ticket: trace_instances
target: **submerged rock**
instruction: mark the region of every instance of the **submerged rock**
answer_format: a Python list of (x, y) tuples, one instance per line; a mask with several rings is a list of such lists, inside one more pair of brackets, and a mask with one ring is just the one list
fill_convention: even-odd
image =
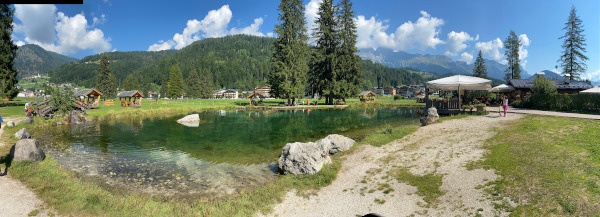
[(30, 133), (28, 132), (26, 128), (23, 128), (21, 129), (15, 133), (15, 137), (18, 139), (30, 139), (31, 137)]
[(73, 112), (72, 110), (68, 116), (67, 116), (65, 121), (69, 124), (81, 124), (87, 122), (87, 120), (84, 115), (83, 115), (78, 112), (73, 110)]
[(39, 146), (39, 142), (35, 139), (21, 139), (10, 149), (10, 154), (14, 161), (41, 161), (45, 159), (45, 155), (43, 151)]
[(178, 120), (177, 119), (177, 123), (179, 123), (186, 126), (191, 127), (198, 127), (200, 121), (199, 114), (190, 114), (192, 115), (188, 115)]
[(427, 110), (427, 116), (421, 117), (420, 120), (421, 124), (422, 122), (422, 126), (424, 126), (437, 122), (439, 118), (439, 114), (437, 113), (437, 109), (434, 107), (432, 107)]
[(299, 142), (286, 144), (279, 158), (278, 163), (280, 171), (284, 174), (313, 174), (318, 172), (322, 168), (324, 164), (332, 162), (328, 154), (330, 146), (330, 143), (319, 140), (322, 141), (303, 143)]

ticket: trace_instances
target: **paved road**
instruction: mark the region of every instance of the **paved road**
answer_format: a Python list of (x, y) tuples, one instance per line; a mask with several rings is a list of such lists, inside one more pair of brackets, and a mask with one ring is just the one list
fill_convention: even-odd
[[(519, 108), (515, 108), (509, 107), (507, 113), (531, 114), (540, 115), (566, 117), (576, 118), (600, 120), (600, 115), (585, 114), (573, 113), (562, 112), (548, 111), (536, 110)], [(489, 106), (491, 107), (486, 107), (489, 112), (491, 113), (498, 112), (498, 107)]]

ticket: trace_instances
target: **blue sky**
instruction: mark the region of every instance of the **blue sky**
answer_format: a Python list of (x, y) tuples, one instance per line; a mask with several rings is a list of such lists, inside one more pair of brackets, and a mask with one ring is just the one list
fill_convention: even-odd
[[(557, 39), (564, 34), (562, 30), (573, 4), (577, 9), (577, 14), (583, 21), (587, 43), (588, 70), (582, 77), (600, 81), (600, 16), (598, 12), (600, 1), (595, 0), (499, 1), (462, 0), (452, 1), (441, 0), (437, 1), (355, 0), (354, 5), (359, 37), (358, 47), (369, 49), (387, 48), (413, 53), (446, 55), (453, 59), (471, 63), (479, 50), (483, 50), (484, 58), (504, 62), (502, 42), (513, 29), (525, 45), (521, 48), (522, 65), (531, 74), (543, 70), (553, 70), (560, 55), (562, 41)], [(79, 58), (102, 52), (174, 49), (180, 49), (199, 39), (243, 33), (271, 37), (277, 20), (279, 1), (267, 0), (243, 1), (154, 1), (90, 0), (81, 5), (16, 5), (14, 40), (20, 45), (33, 43), (62, 54)], [(314, 18), (319, 0), (305, 0), (306, 8), (305, 16), (310, 23)]]

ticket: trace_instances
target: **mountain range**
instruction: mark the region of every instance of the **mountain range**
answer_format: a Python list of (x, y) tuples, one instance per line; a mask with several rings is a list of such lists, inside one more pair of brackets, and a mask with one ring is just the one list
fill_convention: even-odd
[(19, 47), (14, 62), (14, 66), (18, 73), (18, 77), (21, 78), (39, 74), (42, 75), (46, 74), (50, 71), (59, 66), (63, 64), (77, 61), (77, 59), (59, 54), (54, 52), (48, 51), (37, 45), (33, 44), (28, 44)]
[[(361, 49), (359, 55), (361, 58), (371, 60), (374, 62), (397, 68), (413, 68), (428, 72), (434, 73), (440, 75), (451, 74), (472, 75), (473, 68), (473, 64), (468, 64), (463, 61), (455, 61), (445, 55), (411, 54), (402, 51), (394, 52), (393, 50), (382, 48), (376, 50), (370, 49)], [(499, 80), (504, 80), (506, 66), (496, 61), (485, 59), (485, 63), (488, 74), (488, 77)], [(521, 75), (526, 78), (527, 73), (522, 67)]]

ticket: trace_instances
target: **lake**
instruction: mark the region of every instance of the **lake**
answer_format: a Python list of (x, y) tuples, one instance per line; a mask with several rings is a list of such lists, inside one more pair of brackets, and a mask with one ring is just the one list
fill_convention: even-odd
[(349, 136), (357, 139), (383, 126), (415, 125), (419, 122), (413, 108), (374, 108), (369, 109), (272, 110), (256, 111), (208, 111), (198, 113), (201, 121), (197, 126), (190, 127), (175, 123), (182, 115), (170, 118), (152, 118), (141, 120), (106, 120), (75, 126), (53, 126), (41, 131), (39, 137), (45, 151), (56, 159), (63, 167), (117, 188), (130, 190), (157, 195), (191, 195), (209, 198), (237, 193), (269, 183), (277, 178), (277, 168), (276, 161), (285, 143), (315, 141), (333, 133)]

